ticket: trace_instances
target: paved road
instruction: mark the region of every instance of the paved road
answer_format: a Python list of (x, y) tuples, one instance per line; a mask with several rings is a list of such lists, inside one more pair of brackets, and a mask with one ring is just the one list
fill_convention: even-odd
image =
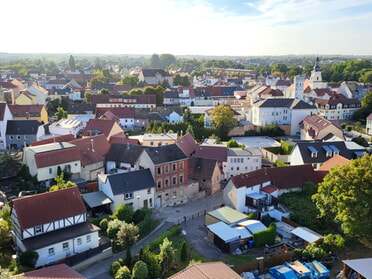
[[(187, 241), (204, 257), (210, 259), (217, 259), (222, 257), (222, 253), (207, 241), (207, 234), (206, 229), (204, 226), (204, 213), (216, 209), (222, 205), (222, 191), (214, 195), (198, 200), (190, 202), (186, 204), (171, 207), (155, 209), (153, 214), (154, 218), (160, 220), (162, 223), (153, 233), (135, 245), (131, 250), (133, 255), (137, 253), (145, 246), (170, 228), (175, 224), (181, 224), (186, 234)], [(108, 273), (111, 263), (126, 256), (126, 250), (105, 260), (82, 270), (78, 270), (78, 272), (88, 279), (113, 279)]]

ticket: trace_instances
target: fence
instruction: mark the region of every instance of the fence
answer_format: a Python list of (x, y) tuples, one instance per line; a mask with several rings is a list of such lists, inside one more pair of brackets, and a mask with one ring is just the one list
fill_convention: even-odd
[(102, 251), (103, 251), (111, 247), (110, 242), (107, 242), (103, 244), (95, 248), (94, 248), (82, 253), (80, 253), (69, 258), (65, 263), (70, 266), (74, 266), (87, 260), (90, 259), (95, 256), (102, 253)]
[(267, 255), (264, 257), (258, 257), (254, 262), (250, 262), (244, 265), (240, 266), (236, 266), (232, 267), (233, 270), (239, 274), (246, 272), (255, 270), (259, 270), (260, 272), (261, 273), (271, 267), (283, 264), (286, 262), (289, 262), (293, 260), (295, 253), (294, 251), (288, 251), (287, 253), (283, 253), (276, 255)]
[(180, 224), (187, 221), (188, 220), (194, 219), (203, 216), (205, 216), (207, 212), (218, 209), (219, 208), (223, 206), (223, 204), (222, 204), (218, 206), (214, 206), (214, 207), (207, 210), (208, 209), (205, 209), (201, 211), (194, 213), (190, 215), (186, 215), (177, 219), (177, 224)]

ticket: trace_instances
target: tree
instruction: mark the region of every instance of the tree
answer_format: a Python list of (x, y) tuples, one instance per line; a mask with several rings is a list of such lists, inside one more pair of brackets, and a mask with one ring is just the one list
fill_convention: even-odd
[(162, 268), (162, 274), (164, 275), (168, 273), (169, 267), (173, 260), (173, 253), (172, 242), (168, 240), (167, 236), (160, 245), (159, 261), (160, 261)]
[(130, 279), (132, 278), (130, 270), (127, 266), (123, 266), (119, 268), (116, 273), (114, 278), (117, 279)]
[(156, 106), (163, 106), (164, 102), (164, 88), (162, 86), (158, 85), (155, 89), (156, 101)]
[(227, 147), (230, 148), (241, 148), (245, 146), (244, 144), (239, 144), (237, 141), (233, 140), (229, 140), (227, 143)]
[(119, 81), (119, 85), (131, 85), (133, 88), (138, 86), (139, 82), (139, 80), (137, 76), (133, 75), (129, 75), (127, 76), (126, 76)]
[(75, 68), (75, 60), (73, 56), (71, 55), (70, 54), (69, 63), (69, 67), (71, 70), (75, 70), (76, 66)]
[(24, 266), (32, 268), (34, 268), (38, 258), (39, 258), (39, 254), (35, 251), (29, 250), (31, 251), (27, 251), (23, 253), (22, 253), (19, 259), (21, 264)]
[(195, 137), (195, 133), (193, 128), (192, 125), (189, 124), (187, 127), (186, 131), (186, 135), (188, 133), (192, 135), (194, 137)]
[(361, 100), (361, 107), (363, 108), (367, 108), (371, 110), (372, 110), (372, 91), (368, 91), (370, 92), (367, 92)]
[(62, 172), (61, 174), (56, 176), (54, 179), (55, 184), (54, 185), (50, 187), (49, 191), (55, 191), (66, 188), (76, 186), (76, 184), (71, 181), (65, 181), (64, 177), (64, 173)]
[(137, 226), (132, 223), (128, 223), (124, 222), (117, 233), (116, 237), (117, 239), (118, 244), (125, 249), (126, 248), (131, 247), (137, 242), (139, 235), (139, 230), (138, 226)]
[(9, 235), (10, 228), (8, 222), (4, 220), (0, 219), (0, 248), (4, 248), (4, 247), (9, 245), (10, 241), (10, 233)]
[(133, 260), (132, 258), (131, 251), (131, 247), (127, 247), (126, 254), (126, 256), (123, 262), (124, 265), (130, 268), (132, 267)]
[(13, 152), (15, 151), (5, 149), (1, 151), (0, 156), (0, 177), (3, 178), (16, 176), (20, 171), (22, 167), (19, 156), (18, 152)]
[(83, 103), (85, 103), (89, 104), (90, 102), (92, 93), (90, 92), (85, 92), (84, 97)]
[(339, 234), (329, 234), (325, 236), (322, 245), (324, 246), (325, 250), (329, 251), (330, 253), (334, 253), (338, 252), (343, 248), (344, 248), (345, 243), (345, 239)]
[(143, 248), (145, 249), (141, 249), (139, 259), (146, 263), (148, 270), (148, 274), (150, 278), (160, 278), (161, 274), (161, 268), (157, 255), (151, 252), (148, 247)]
[(133, 208), (125, 204), (121, 204), (117, 206), (113, 215), (112, 218), (116, 218), (122, 221), (124, 221), (128, 223), (131, 223), (133, 220), (134, 212)]
[(63, 107), (59, 106), (58, 108), (57, 106), (57, 112), (54, 114), (56, 115), (58, 120), (65, 119), (67, 118), (67, 111), (64, 110)]
[(181, 261), (186, 261), (187, 257), (187, 249), (186, 242), (184, 241), (182, 242), (181, 251), (181, 257), (180, 255)]
[(211, 111), (212, 125), (213, 123), (214, 127), (218, 130), (218, 136), (223, 140), (227, 139), (228, 135), (228, 133), (231, 129), (237, 125), (237, 120), (234, 116), (234, 112), (229, 105), (220, 105), (216, 107)]
[(185, 107), (187, 108), (184, 111), (183, 117), (183, 121), (189, 124), (193, 124), (194, 120), (194, 116), (193, 116), (190, 108), (189, 107)]
[(98, 93), (98, 94), (103, 95), (101, 94), (108, 95), (110, 94), (110, 90), (106, 89), (107, 88), (103, 88), (99, 90)]
[(150, 67), (155, 68), (161, 68), (161, 63), (160, 58), (158, 54), (153, 54), (150, 59)]
[(360, 77), (360, 81), (364, 83), (371, 84), (372, 82), (372, 71), (367, 71)]
[(146, 279), (148, 276), (148, 269), (146, 263), (140, 260), (135, 263), (135, 264), (132, 271), (132, 279)]
[(118, 232), (120, 229), (120, 228), (124, 223), (125, 222), (117, 219), (113, 219), (115, 220), (111, 220), (108, 222), (107, 235), (110, 239), (115, 240)]
[(167, 68), (171, 65), (175, 63), (176, 61), (175, 57), (171, 54), (161, 54), (159, 58), (160, 59), (161, 67), (162, 69), (166, 69)]
[(372, 193), (370, 183), (372, 179), (372, 155), (366, 155), (360, 158), (350, 161), (348, 164), (332, 168), (328, 175), (326, 175), (322, 183), (319, 184), (318, 191), (312, 198), (316, 205), (320, 211), (321, 216), (330, 215), (334, 217), (335, 221), (339, 222), (345, 234), (356, 237), (362, 237), (370, 241), (372, 240), (372, 222), (370, 222), (372, 203)]

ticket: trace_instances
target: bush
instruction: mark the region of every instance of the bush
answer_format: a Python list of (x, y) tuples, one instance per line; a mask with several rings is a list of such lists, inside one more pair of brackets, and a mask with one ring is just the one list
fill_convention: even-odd
[(26, 266), (24, 267), (29, 267), (34, 268), (37, 261), (39, 257), (39, 254), (35, 251), (27, 251), (23, 253), (22, 253), (20, 257), (20, 261), (21, 265)]
[(267, 244), (268, 245), (274, 244), (275, 243), (276, 231), (276, 227), (275, 223), (271, 223), (268, 229), (266, 230), (254, 233), (253, 234), (254, 243), (255, 247), (262, 247)]
[(99, 227), (101, 228), (101, 231), (106, 232), (108, 227), (108, 222), (107, 218), (102, 219), (99, 223)]
[(183, 241), (181, 249), (181, 256), (180, 254), (181, 261), (184, 261), (182, 262), (186, 261), (187, 257), (187, 250), (186, 243), (187, 242)]
[(120, 267), (116, 274), (114, 278), (117, 279), (130, 279), (132, 278), (131, 273), (128, 267), (127, 266), (124, 266)]
[(182, 227), (180, 226), (175, 226), (173, 227), (167, 231), (150, 243), (149, 242), (148, 247), (150, 251), (154, 251), (157, 249), (159, 249), (159, 246), (164, 242), (162, 241), (166, 238), (170, 238), (173, 236), (180, 234), (182, 230)]
[(112, 277), (115, 277), (118, 271), (121, 267), (120, 263), (118, 262), (120, 261), (115, 261), (111, 263), (109, 272)]

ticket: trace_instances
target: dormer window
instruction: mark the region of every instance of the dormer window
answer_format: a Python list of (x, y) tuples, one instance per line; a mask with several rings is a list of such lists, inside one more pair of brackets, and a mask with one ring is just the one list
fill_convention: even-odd
[(308, 146), (309, 151), (310, 149), (311, 154), (311, 158), (317, 158), (318, 151), (315, 147), (311, 146)]
[(333, 153), (334, 156), (339, 155), (340, 151), (336, 146), (332, 145), (329, 147), (332, 149)]
[(329, 146), (322, 146), (322, 147), (326, 152), (326, 157), (332, 157), (333, 151)]
[(34, 228), (35, 234), (36, 235), (43, 233), (43, 228), (40, 224), (39, 226), (37, 226)]

